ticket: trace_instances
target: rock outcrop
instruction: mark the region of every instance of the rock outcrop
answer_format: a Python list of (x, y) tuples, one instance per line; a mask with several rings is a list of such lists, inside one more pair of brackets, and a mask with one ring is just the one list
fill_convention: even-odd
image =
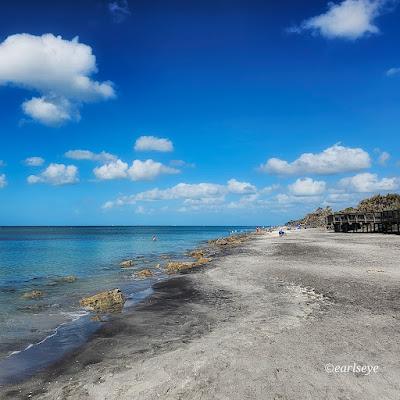
[(102, 292), (92, 296), (86, 297), (80, 300), (80, 305), (85, 308), (89, 310), (98, 312), (102, 313), (109, 312), (116, 312), (121, 311), (124, 304), (125, 300), (124, 296), (120, 289), (113, 289), (113, 290)]
[(165, 268), (166, 272), (170, 274), (179, 272), (189, 270), (194, 267), (194, 263), (190, 262), (168, 262)]
[(137, 277), (143, 279), (148, 278), (153, 276), (153, 272), (151, 270), (147, 269), (142, 269), (144, 270), (139, 271), (134, 275)]
[(204, 250), (203, 250), (198, 249), (194, 250), (188, 253), (189, 256), (193, 258), (199, 259), (200, 258), (205, 257), (205, 253)]
[(39, 290), (32, 290), (32, 291), (24, 293), (22, 296), (22, 298), (27, 299), (39, 299), (43, 297), (44, 294), (45, 293)]
[(125, 260), (120, 263), (120, 266), (123, 268), (128, 268), (134, 266), (134, 264), (133, 260)]
[(193, 264), (193, 266), (200, 266), (208, 263), (212, 261), (212, 259), (211, 258), (201, 257), (197, 259)]
[(68, 275), (70, 276), (66, 276), (58, 278), (57, 281), (63, 283), (74, 283), (77, 279), (77, 277), (73, 275)]
[(208, 243), (213, 246), (222, 247), (227, 247), (239, 245), (245, 242), (249, 239), (250, 235), (248, 234), (236, 234), (238, 235), (234, 235), (227, 237), (211, 240)]

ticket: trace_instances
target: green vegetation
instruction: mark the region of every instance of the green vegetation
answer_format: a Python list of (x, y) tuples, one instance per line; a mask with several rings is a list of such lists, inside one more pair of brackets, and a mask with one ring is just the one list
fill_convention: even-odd
[(287, 222), (287, 225), (294, 226), (300, 225), (308, 227), (324, 227), (326, 224), (326, 217), (334, 212), (331, 207), (322, 208), (320, 207), (314, 211), (308, 214), (303, 218), (298, 220), (294, 220)]
[[(400, 209), (400, 194), (392, 193), (381, 195), (380, 194), (361, 200), (356, 207), (349, 207), (337, 212), (349, 213), (354, 212), (379, 212), (389, 210)], [(323, 227), (327, 224), (325, 220), (327, 216), (333, 213), (332, 207), (323, 208), (319, 207), (314, 211), (308, 214), (302, 219), (290, 221), (286, 224), (293, 226), (300, 225), (308, 227)]]

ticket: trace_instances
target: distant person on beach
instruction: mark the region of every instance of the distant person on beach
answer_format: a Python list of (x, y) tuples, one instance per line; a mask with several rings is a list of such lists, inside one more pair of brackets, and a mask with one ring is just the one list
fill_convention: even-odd
[(279, 231), (279, 237), (281, 237), (285, 235), (285, 233), (281, 228)]

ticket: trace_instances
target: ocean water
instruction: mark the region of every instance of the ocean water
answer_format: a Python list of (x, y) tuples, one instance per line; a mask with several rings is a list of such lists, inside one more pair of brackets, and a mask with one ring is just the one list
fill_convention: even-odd
[[(64, 353), (80, 344), (94, 331), (98, 328), (99, 324), (91, 321), (90, 315), (79, 306), (79, 299), (83, 297), (100, 291), (119, 287), (128, 298), (127, 307), (151, 294), (151, 285), (157, 280), (166, 278), (162, 271), (156, 267), (158, 263), (162, 263), (169, 259), (182, 259), (188, 250), (202, 244), (210, 239), (228, 235), (233, 231), (244, 231), (252, 228), (246, 227), (153, 227), (0, 227), (0, 383), (5, 382), (12, 376), (28, 374), (55, 360)], [(154, 275), (151, 279), (141, 280), (135, 279), (134, 272), (144, 268), (153, 269)], [(33, 290), (40, 290), (45, 294), (39, 299), (25, 299), (23, 294)], [(123, 269), (118, 264), (125, 259), (132, 259), (136, 262), (133, 268)], [(77, 278), (75, 282), (66, 282), (61, 279), (72, 274)], [(157, 237), (157, 241), (152, 240), (153, 234)]]

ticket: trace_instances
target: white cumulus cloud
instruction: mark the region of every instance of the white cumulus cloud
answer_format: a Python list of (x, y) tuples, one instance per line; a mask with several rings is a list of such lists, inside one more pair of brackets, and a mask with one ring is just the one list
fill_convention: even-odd
[(64, 98), (56, 97), (53, 96), (49, 97), (42, 96), (44, 97), (35, 97), (22, 103), (22, 109), (26, 115), (30, 116), (33, 119), (47, 126), (58, 126), (70, 121), (77, 121), (81, 118), (77, 107), (72, 105), (70, 101)]
[[(267, 192), (263, 189), (258, 193), (258, 189), (250, 183), (239, 181), (233, 178), (224, 184), (219, 184), (206, 182), (190, 184), (188, 183), (180, 183), (174, 186), (164, 189), (156, 188), (128, 196), (120, 196), (115, 200), (106, 202), (102, 207), (108, 209), (117, 206), (132, 204), (143, 201), (166, 201), (181, 200), (185, 211), (192, 210), (197, 210), (207, 208), (216, 210), (217, 207), (221, 208), (226, 206), (231, 208), (240, 207), (260, 205), (266, 203), (262, 200), (258, 200), (260, 194)], [(226, 204), (225, 200), (227, 196), (235, 197), (242, 195), (239, 201)]]
[[(200, 200), (204, 203), (206, 198), (210, 199), (221, 198), (226, 194), (227, 190), (226, 186), (212, 183), (200, 183), (196, 184), (180, 183), (172, 187), (165, 189), (160, 189), (156, 188), (128, 196), (122, 196), (113, 201), (109, 201), (104, 204), (102, 208), (111, 208), (115, 206), (121, 206), (130, 204), (134, 204), (138, 201), (176, 200), (180, 199), (185, 200)], [(213, 202), (213, 200), (208, 200), (208, 202)]]
[(164, 138), (160, 138), (153, 136), (140, 136), (136, 141), (134, 147), (135, 151), (152, 151), (165, 152), (169, 152), (173, 151), (173, 144), (170, 139)]
[(6, 176), (5, 174), (0, 174), (0, 189), (5, 187), (7, 185), (7, 181)]
[(310, 178), (298, 178), (293, 184), (289, 185), (289, 191), (296, 196), (314, 196), (322, 194), (325, 190), (326, 186), (326, 182), (322, 181), (317, 181)]
[(98, 161), (102, 162), (115, 161), (117, 160), (117, 156), (114, 155), (107, 152), (103, 151), (99, 153), (95, 153), (91, 151), (87, 150), (82, 150), (79, 149), (75, 150), (70, 150), (68, 151), (63, 155), (67, 158), (78, 160), (83, 160)]
[(257, 188), (253, 185), (247, 182), (241, 182), (235, 179), (230, 179), (227, 183), (227, 187), (229, 192), (239, 194), (248, 194), (256, 192)]
[(345, 0), (339, 3), (329, 2), (327, 12), (306, 20), (299, 26), (289, 29), (290, 32), (299, 33), (305, 31), (310, 31), (321, 35), (328, 39), (339, 38), (353, 40), (366, 36), (379, 33), (379, 28), (375, 25), (375, 20), (384, 10), (384, 5), (389, 2), (386, 0)]
[(260, 165), (260, 170), (271, 174), (282, 175), (317, 174), (326, 175), (347, 172), (352, 172), (368, 168), (371, 164), (370, 156), (367, 152), (360, 148), (353, 148), (345, 147), (338, 144), (326, 149), (320, 153), (304, 153), (297, 159), (291, 162), (277, 158), (271, 158), (264, 164)]
[(97, 72), (96, 59), (90, 46), (80, 43), (77, 37), (71, 40), (67, 40), (49, 33), (39, 36), (23, 33), (9, 36), (0, 44), (0, 84), (10, 84), (39, 93), (40, 97), (35, 97), (22, 103), (23, 112), (33, 119), (48, 126), (57, 126), (72, 120), (80, 120), (79, 108), (82, 103), (106, 100), (116, 96), (111, 81), (100, 82), (91, 79), (91, 75)]
[(368, 192), (387, 191), (394, 190), (398, 189), (399, 185), (399, 179), (395, 177), (378, 179), (377, 174), (369, 173), (363, 173), (350, 177), (343, 178), (339, 182), (339, 186), (349, 192), (370, 193)]
[(144, 161), (140, 160), (134, 160), (130, 166), (125, 162), (119, 160), (112, 161), (94, 169), (93, 171), (96, 177), (101, 180), (107, 180), (128, 178), (134, 181), (141, 181), (152, 180), (163, 174), (177, 174), (181, 172), (177, 169), (176, 169), (150, 159)]
[(163, 174), (178, 174), (180, 171), (174, 168), (166, 166), (159, 162), (153, 161), (152, 158), (144, 161), (138, 160), (134, 160), (131, 166), (127, 172), (131, 180), (136, 181), (148, 180), (152, 180)]
[(45, 160), (41, 157), (35, 156), (31, 156), (33, 157), (29, 157), (24, 160), (24, 164), (28, 166), (32, 166), (34, 167), (41, 166), (44, 164)]
[(98, 179), (103, 180), (109, 180), (127, 178), (128, 164), (118, 159), (119, 160), (109, 162), (99, 167), (94, 168), (93, 172)]
[(44, 183), (54, 185), (61, 185), (77, 183), (79, 181), (78, 176), (78, 168), (73, 165), (68, 165), (52, 163), (43, 171), (37, 175), (32, 175), (28, 176), (27, 180), (29, 184)]

